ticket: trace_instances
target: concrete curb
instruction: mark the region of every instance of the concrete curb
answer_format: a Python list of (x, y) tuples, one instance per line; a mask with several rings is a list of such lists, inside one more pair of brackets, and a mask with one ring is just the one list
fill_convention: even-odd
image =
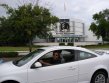
[(15, 51), (19, 53), (18, 54), (19, 56), (24, 55), (30, 54), (29, 53), (29, 51)]

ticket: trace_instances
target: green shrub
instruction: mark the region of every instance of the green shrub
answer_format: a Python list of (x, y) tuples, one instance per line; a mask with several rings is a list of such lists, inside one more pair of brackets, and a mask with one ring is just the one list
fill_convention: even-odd
[(98, 45), (102, 45), (102, 43), (98, 43)]
[(18, 53), (16, 52), (0, 52), (0, 58), (4, 58), (3, 57), (7, 58), (11, 58), (18, 57)]
[(68, 43), (67, 46), (74, 46), (74, 43)]
[(65, 46), (65, 43), (59, 43), (59, 46)]

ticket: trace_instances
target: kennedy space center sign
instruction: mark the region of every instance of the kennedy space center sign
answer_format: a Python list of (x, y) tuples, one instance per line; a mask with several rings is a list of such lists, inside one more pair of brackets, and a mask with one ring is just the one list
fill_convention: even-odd
[(59, 24), (57, 28), (57, 32), (63, 34), (71, 34), (80, 35), (84, 35), (85, 34), (84, 29), (84, 23), (83, 22), (78, 20), (64, 19), (60, 19)]
[(69, 19), (60, 19), (60, 32), (70, 32), (70, 30)]

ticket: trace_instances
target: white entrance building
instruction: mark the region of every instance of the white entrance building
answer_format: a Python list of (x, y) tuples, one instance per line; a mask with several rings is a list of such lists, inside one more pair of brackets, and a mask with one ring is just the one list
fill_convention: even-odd
[(85, 41), (85, 36), (86, 38), (85, 31), (85, 24), (83, 22), (71, 20), (69, 19), (60, 19), (60, 20), (56, 25), (52, 25), (51, 27), (52, 29), (51, 33), (52, 32), (53, 37), (52, 41), (57, 42), (74, 42)]
[(95, 42), (93, 43), (98, 42), (98, 43), (103, 41), (101, 40), (103, 39), (99, 39), (99, 41), (95, 35), (94, 37), (94, 34), (90, 31), (89, 30), (89, 26), (85, 26), (87, 25), (82, 21), (77, 19), (60, 19), (60, 21), (54, 25), (51, 25), (51, 29), (52, 37), (48, 37), (48, 39), (43, 39), (37, 38), (32, 42), (43, 43), (49, 43), (51, 42), (56, 43), (63, 42), (67, 43), (76, 42), (93, 42), (91, 43)]

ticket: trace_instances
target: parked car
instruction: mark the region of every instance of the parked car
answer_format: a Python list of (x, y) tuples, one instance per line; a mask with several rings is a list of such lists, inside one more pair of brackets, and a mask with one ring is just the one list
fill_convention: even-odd
[(109, 55), (109, 50), (95, 50), (96, 53), (100, 55)]
[[(107, 79), (109, 74), (109, 56), (105, 57), (106, 56), (101, 56), (91, 51), (84, 48), (79, 47), (63, 46), (52, 46), (50, 47), (46, 47), (38, 49), (30, 53), (19, 60), (12, 61), (1, 64), (0, 65), (0, 83), (107, 83)], [(62, 58), (62, 61), (56, 64), (52, 64), (50, 62), (50, 60), (52, 60), (54, 53), (54, 52), (58, 52), (57, 55), (60, 56), (60, 61)], [(50, 64), (52, 65), (44, 65), (41, 61), (42, 61)]]

